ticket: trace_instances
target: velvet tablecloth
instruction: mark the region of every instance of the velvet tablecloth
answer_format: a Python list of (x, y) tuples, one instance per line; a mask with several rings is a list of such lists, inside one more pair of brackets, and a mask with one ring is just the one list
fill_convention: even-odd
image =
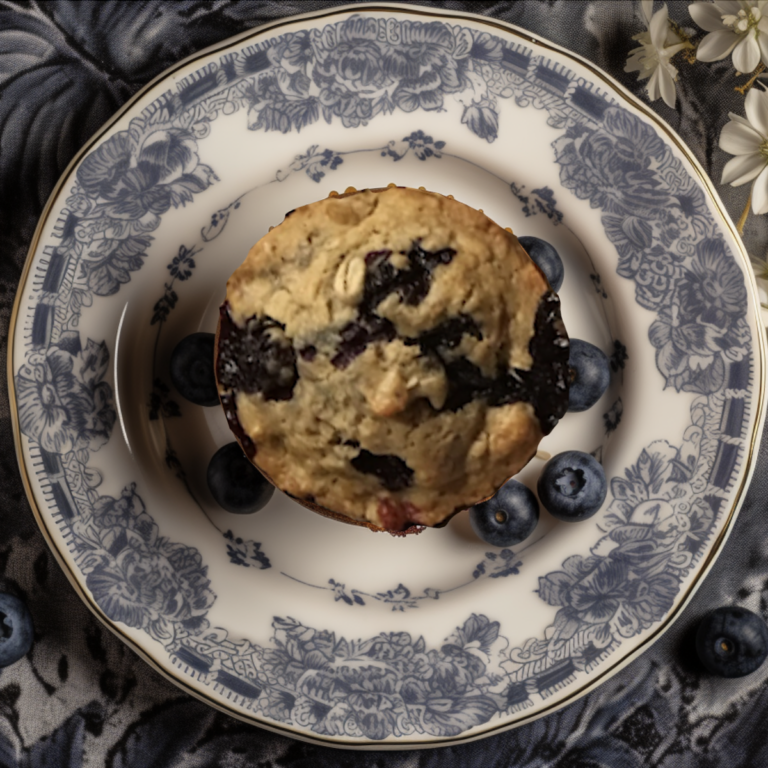
[[(242, 766), (306, 768), (328, 766), (425, 766), (546, 768), (760, 768), (767, 766), (768, 664), (745, 679), (725, 680), (706, 675), (695, 660), (691, 638), (698, 619), (712, 607), (737, 604), (768, 617), (768, 543), (766, 513), (768, 454), (764, 440), (748, 497), (728, 543), (696, 597), (672, 628), (647, 652), (588, 696), (530, 725), (467, 745), (419, 752), (350, 752), (308, 745), (239, 722), (186, 695), (147, 666), (93, 617), (65, 579), (36, 526), (17, 470), (7, 393), (0, 404), (0, 587), (23, 596), (33, 615), (36, 642), (27, 657), (0, 672), (0, 766), (150, 768)], [(36, 222), (56, 181), (77, 150), (132, 94), (174, 62), (229, 36), (280, 17), (334, 6), (340, 3), (230, 0), (34, 2), (0, 1), (0, 314), (6, 351), (13, 300)], [(633, 36), (644, 29), (639, 3), (595, 0), (520, 0), (516, 2), (452, 2), (420, 4), (482, 13), (513, 23), (587, 57), (643, 99), (642, 85), (624, 71)], [(728, 59), (715, 63), (680, 64), (676, 110), (657, 100), (652, 107), (680, 134), (715, 183), (734, 221), (746, 203), (747, 189), (718, 184), (728, 155), (717, 147), (729, 111), (744, 114), (744, 96), (733, 89), (744, 83)], [(754, 259), (766, 258), (768, 217), (749, 217), (743, 238)], [(696, 33), (686, 2), (668, 2), (671, 19)]]

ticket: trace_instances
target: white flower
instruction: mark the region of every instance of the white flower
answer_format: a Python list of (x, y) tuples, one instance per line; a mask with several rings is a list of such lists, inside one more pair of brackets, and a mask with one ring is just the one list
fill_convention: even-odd
[(743, 73), (752, 73), (761, 61), (768, 67), (768, 0), (717, 0), (713, 2), (694, 2), (689, 8), (690, 15), (701, 28), (708, 32), (697, 48), (697, 59), (707, 62), (721, 60), (733, 53), (732, 60), (737, 71)]
[(751, 203), (753, 212), (758, 215), (768, 213), (768, 92), (753, 87), (747, 94), (745, 102), (746, 118), (730, 113), (730, 121), (723, 127), (718, 144), (723, 151), (736, 156), (724, 166), (721, 182), (737, 186), (753, 181)]
[(666, 4), (654, 14), (652, 12), (653, 0), (643, 0), (641, 5), (649, 30), (632, 37), (642, 44), (630, 52), (624, 72), (640, 71), (639, 80), (650, 78), (646, 87), (649, 99), (654, 102), (660, 95), (669, 107), (674, 108), (676, 100), (675, 81), (678, 70), (670, 63), (670, 59), (686, 46), (671, 29), (668, 20), (668, 10)]

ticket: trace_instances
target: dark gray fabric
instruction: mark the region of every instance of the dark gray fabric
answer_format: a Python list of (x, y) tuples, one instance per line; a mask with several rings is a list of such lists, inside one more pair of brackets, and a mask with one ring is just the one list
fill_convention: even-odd
[[(745, 768), (767, 766), (768, 666), (747, 678), (731, 682), (706, 676), (695, 660), (691, 634), (699, 617), (712, 607), (736, 603), (767, 616), (768, 556), (765, 516), (768, 487), (768, 447), (764, 443), (746, 503), (725, 549), (690, 606), (663, 639), (599, 689), (555, 714), (514, 731), (465, 746), (424, 752), (354, 753), (310, 746), (237, 722), (190, 698), (149, 668), (96, 621), (75, 595), (36, 528), (16, 468), (6, 393), (0, 403), (0, 586), (25, 598), (35, 621), (35, 644), (27, 658), (0, 672), (0, 766), (109, 766), (127, 768), (186, 766), (288, 766), (295, 768), (334, 766), (440, 766), (545, 768)], [(36, 221), (55, 182), (77, 149), (122, 103), (159, 72), (186, 55), (243, 30), (279, 17), (339, 5), (333, 2), (257, 2), (248, 0), (119, 2), (11, 2), (0, 0), (0, 83), (0, 322), (5, 342), (15, 292)], [(420, 4), (483, 13), (518, 25), (588, 57), (637, 95), (641, 92), (634, 75), (622, 72), (634, 35), (642, 30), (638, 3), (597, 0), (520, 1), (516, 2), (425, 2)], [(677, 111), (658, 101), (652, 107), (681, 134), (716, 184), (728, 156), (716, 145), (729, 111), (743, 113), (743, 97), (733, 89), (746, 81), (726, 62), (680, 66)], [(764, 258), (768, 241), (768, 219), (751, 217), (744, 234), (753, 256)], [(734, 220), (746, 201), (747, 189), (717, 186)], [(669, 3), (671, 18), (695, 32), (685, 1)]]

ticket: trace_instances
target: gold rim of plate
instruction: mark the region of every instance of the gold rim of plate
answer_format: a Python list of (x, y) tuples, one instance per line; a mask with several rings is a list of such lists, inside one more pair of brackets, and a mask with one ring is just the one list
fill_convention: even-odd
[(289, 726), (278, 726), (243, 713), (195, 688), (181, 677), (173, 674), (129, 637), (101, 611), (57, 547), (32, 490), (23, 455), (14, 381), (14, 338), (23, 294), (42, 231), (61, 192), (79, 162), (114, 124), (127, 113), (138, 100), (177, 71), (196, 61), (246, 40), (255, 39), (289, 24), (327, 18), (352, 12), (391, 11), (431, 18), (463, 19), (486, 26), (571, 60), (585, 68), (614, 95), (639, 112), (680, 151), (697, 175), (723, 225), (731, 234), (746, 268), (747, 280), (754, 307), (760, 306), (757, 284), (747, 251), (712, 182), (691, 151), (674, 131), (648, 106), (613, 78), (584, 57), (511, 24), (478, 14), (394, 3), (361, 3), (290, 16), (235, 35), (200, 51), (176, 63), (149, 82), (130, 99), (90, 138), (69, 163), (53, 190), (41, 214), (29, 248), (14, 302), (9, 328), (7, 367), (9, 398), (15, 450), (24, 488), (36, 521), (49, 547), (76, 593), (101, 623), (162, 676), (195, 698), (232, 717), (278, 734), (330, 747), (363, 750), (393, 750), (426, 749), (475, 741), (531, 722), (564, 707), (597, 687), (647, 650), (671, 625), (687, 606), (714, 563), (731, 531), (753, 473), (756, 446), (762, 432), (765, 414), (766, 332), (757, 313), (758, 329), (757, 349), (759, 398), (742, 476), (723, 526), (679, 603), (644, 641), (594, 678), (569, 693), (568, 697), (532, 713), (519, 712), (509, 722), (496, 724), (472, 735), (451, 737), (422, 742), (372, 742), (367, 744), (308, 735)]

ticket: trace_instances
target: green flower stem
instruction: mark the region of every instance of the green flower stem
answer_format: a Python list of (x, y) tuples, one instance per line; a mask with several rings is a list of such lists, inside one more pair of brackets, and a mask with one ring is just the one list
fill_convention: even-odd
[(737, 232), (741, 235), (743, 235), (743, 231), (749, 212), (751, 203), (752, 193), (751, 188), (746, 204), (738, 221), (736, 225)]

